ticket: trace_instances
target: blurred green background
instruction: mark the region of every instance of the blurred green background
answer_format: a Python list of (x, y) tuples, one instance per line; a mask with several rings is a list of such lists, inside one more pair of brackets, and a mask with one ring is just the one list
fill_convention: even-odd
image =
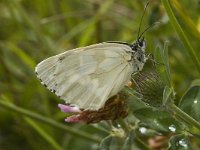
[[(88, 149), (97, 149), (100, 140), (107, 135), (96, 125), (70, 124), (64, 122), (65, 114), (61, 113), (57, 106), (58, 103), (62, 103), (62, 101), (40, 84), (34, 73), (34, 67), (42, 60), (51, 56), (77, 47), (84, 46), (105, 41), (122, 41), (131, 43), (136, 39), (140, 21), (146, 0), (126, 0), (122, 1), (116, 0), (27, 0), (0, 0), (0, 100), (9, 102), (19, 106), (16, 108), (22, 108), (27, 110), (31, 113), (35, 113), (39, 114), (45, 118), (51, 119), (56, 121), (57, 127), (40, 121), (44, 119), (31, 119), (24, 116), (23, 113), (18, 113), (0, 105), (0, 149), (16, 150), (29, 149), (37, 150), (56, 149), (71, 149), (75, 150)], [(144, 35), (147, 41), (147, 53), (153, 53), (157, 47), (163, 47), (165, 41), (169, 41), (169, 60), (173, 85), (176, 92), (177, 104), (179, 99), (187, 89), (193, 79), (198, 78), (199, 74), (193, 63), (191, 58), (171, 25), (164, 8), (161, 2), (157, 0), (151, 0), (142, 24), (142, 30), (154, 22), (160, 21), (161, 23), (155, 26)], [(197, 0), (181, 0), (183, 1), (172, 0), (171, 2), (176, 16), (187, 37), (200, 58), (200, 2)], [(63, 125), (70, 128), (65, 129), (59, 128), (58, 125)], [(149, 69), (147, 65), (144, 69)], [(103, 122), (99, 124), (104, 126)]]

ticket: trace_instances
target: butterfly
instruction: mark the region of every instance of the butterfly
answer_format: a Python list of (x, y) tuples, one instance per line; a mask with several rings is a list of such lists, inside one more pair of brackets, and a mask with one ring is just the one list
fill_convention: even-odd
[(37, 76), (48, 89), (53, 92), (62, 99), (63, 99), (68, 103), (76, 104), (81, 108), (86, 109), (97, 110), (102, 107), (106, 100), (115, 95), (130, 81), (132, 74), (142, 70), (144, 64), (146, 60), (145, 53), (146, 43), (144, 39), (139, 39), (132, 44), (129, 44), (121, 42), (105, 42), (88, 46), (70, 50), (55, 56), (48, 58), (37, 65), (35, 69)]
[(68, 104), (74, 104), (79, 106), (80, 108), (88, 110), (98, 110), (103, 107), (106, 101), (107, 100), (118, 93), (131, 79), (131, 75), (140, 71), (141, 71), (147, 59), (145, 53), (146, 45), (146, 41), (142, 35), (148, 28), (139, 36), (139, 30), (137, 40), (131, 44), (123, 42), (105, 42), (84, 47), (73, 49), (46, 59), (41, 62), (36, 66), (35, 71), (42, 84), (46, 86), (50, 91), (54, 93)]

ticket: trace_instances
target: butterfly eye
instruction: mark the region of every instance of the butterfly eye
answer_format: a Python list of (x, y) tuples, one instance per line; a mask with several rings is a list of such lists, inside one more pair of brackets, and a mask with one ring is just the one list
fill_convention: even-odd
[(138, 40), (138, 41), (137, 45), (142, 48), (145, 48), (146, 47), (146, 43), (145, 40), (141, 39), (143, 40)]
[(139, 43), (138, 43), (140, 47), (143, 47), (143, 41), (139, 41)]

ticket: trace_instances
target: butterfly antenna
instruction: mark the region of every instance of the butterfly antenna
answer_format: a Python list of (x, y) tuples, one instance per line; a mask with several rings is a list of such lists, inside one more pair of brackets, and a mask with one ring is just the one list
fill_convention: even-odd
[(156, 25), (162, 23), (160, 22), (156, 22), (154, 23), (149, 26), (139, 35), (138, 39), (140, 39), (146, 31), (147, 31)]
[(141, 38), (140, 33), (141, 27), (144, 16), (145, 13), (148, 5), (149, 5), (149, 1), (148, 0), (145, 6), (144, 11), (141, 18), (139, 27), (137, 39), (139, 39), (140, 36)]

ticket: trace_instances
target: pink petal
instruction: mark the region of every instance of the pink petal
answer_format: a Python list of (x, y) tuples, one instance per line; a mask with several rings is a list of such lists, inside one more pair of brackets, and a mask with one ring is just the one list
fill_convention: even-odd
[(65, 119), (66, 122), (77, 123), (75, 122), (80, 122), (82, 120), (79, 119), (79, 115), (73, 115)]
[(63, 104), (58, 104), (59, 109), (60, 108), (62, 112), (69, 113), (73, 113), (80, 112), (80, 109), (78, 107), (65, 105)]

